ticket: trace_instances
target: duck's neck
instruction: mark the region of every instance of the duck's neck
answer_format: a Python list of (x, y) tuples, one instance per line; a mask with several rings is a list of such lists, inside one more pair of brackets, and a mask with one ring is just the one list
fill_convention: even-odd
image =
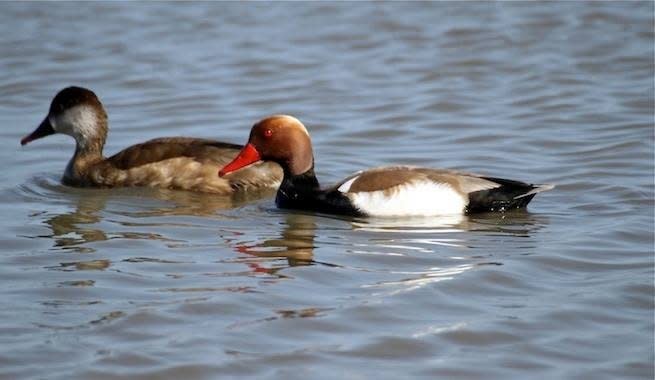
[(281, 184), (278, 190), (276, 198), (276, 202), (279, 207), (288, 208), (298, 208), (316, 198), (317, 194), (320, 193), (320, 185), (315, 175), (313, 163), (310, 169), (301, 174), (293, 174), (287, 169), (284, 170), (284, 176)]
[(85, 180), (90, 173), (93, 166), (104, 160), (103, 153), (104, 139), (99, 139), (96, 141), (77, 141), (75, 153), (68, 164), (64, 174), (64, 179), (69, 182), (76, 184), (83, 184)]

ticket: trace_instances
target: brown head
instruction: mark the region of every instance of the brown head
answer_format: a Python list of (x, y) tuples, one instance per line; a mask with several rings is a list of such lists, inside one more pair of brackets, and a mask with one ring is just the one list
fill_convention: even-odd
[(69, 87), (60, 91), (51, 102), (49, 113), (38, 127), (30, 134), (24, 137), (21, 141), (22, 146), (34, 140), (56, 133), (66, 134), (75, 138), (79, 149), (97, 149), (102, 150), (107, 134), (107, 115), (97, 96), (90, 90), (79, 87)]
[(252, 128), (248, 142), (235, 159), (218, 172), (221, 177), (229, 173), (262, 160), (272, 161), (280, 164), (284, 171), (292, 175), (300, 175), (313, 168), (313, 156), (311, 140), (305, 127), (297, 118), (286, 115), (274, 115), (263, 119), (255, 124)]

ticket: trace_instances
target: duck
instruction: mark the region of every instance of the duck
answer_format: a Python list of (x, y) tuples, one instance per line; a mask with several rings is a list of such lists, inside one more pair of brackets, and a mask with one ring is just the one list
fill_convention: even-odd
[(361, 217), (384, 217), (462, 215), (485, 212), (502, 212), (526, 207), (536, 194), (552, 189), (553, 185), (546, 184), (536, 185), (513, 180), (485, 176), (446, 169), (438, 169), (400, 165), (375, 168), (356, 172), (334, 185), (326, 188), (321, 188), (315, 174), (313, 150), (310, 135), (301, 121), (291, 115), (272, 115), (254, 123), (247, 143), (235, 159), (220, 169), (218, 175), (226, 178), (251, 165), (264, 161), (274, 161), (282, 167), (283, 178), (274, 201), (279, 208)]
[(228, 179), (215, 176), (216, 166), (226, 164), (233, 160), (243, 147), (239, 145), (207, 139), (183, 137), (166, 137), (153, 139), (127, 148), (107, 158), (102, 154), (108, 132), (108, 116), (102, 104), (94, 92), (85, 88), (72, 86), (60, 90), (52, 100), (48, 114), (35, 130), (20, 140), (22, 146), (41, 138), (57, 133), (73, 137), (76, 143), (76, 149), (63, 174), (62, 182), (68, 186), (109, 188), (118, 187), (148, 187), (192, 191), (226, 195), (270, 189), (275, 190), (280, 185), (283, 173), (279, 165), (272, 162), (265, 162), (250, 167)]

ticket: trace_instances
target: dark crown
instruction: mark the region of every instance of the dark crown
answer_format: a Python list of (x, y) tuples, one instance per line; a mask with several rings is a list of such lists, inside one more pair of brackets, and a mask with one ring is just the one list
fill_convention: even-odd
[(58, 93), (52, 101), (50, 108), (50, 113), (57, 114), (76, 106), (84, 104), (87, 104), (94, 107), (98, 107), (102, 108), (101, 104), (94, 92), (82, 87), (71, 86), (63, 89)]

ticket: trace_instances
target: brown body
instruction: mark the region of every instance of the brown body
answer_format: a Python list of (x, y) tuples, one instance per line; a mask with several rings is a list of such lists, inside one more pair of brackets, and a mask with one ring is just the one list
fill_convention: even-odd
[(55, 133), (67, 134), (76, 139), (76, 150), (65, 171), (62, 181), (68, 185), (82, 187), (119, 187), (140, 186), (194, 191), (227, 195), (237, 192), (271, 188), (276, 188), (280, 183), (282, 176), (282, 169), (275, 163), (265, 163), (254, 165), (228, 180), (216, 176), (216, 167), (224, 165), (234, 159), (242, 147), (238, 145), (203, 139), (179, 137), (154, 139), (128, 148), (108, 158), (103, 157), (103, 149), (108, 130), (107, 116), (100, 102), (91, 91), (74, 86), (61, 91), (53, 100), (49, 114), (37, 129), (20, 142), (24, 145), (33, 140)]
[(78, 153), (74, 156), (64, 174), (63, 181), (66, 185), (82, 187), (126, 187), (139, 186), (185, 190), (221, 194), (230, 194), (237, 191), (246, 191), (269, 187), (273, 188), (279, 185), (282, 174), (280, 167), (272, 163), (262, 163), (248, 168), (228, 181), (216, 176), (216, 167), (226, 164), (236, 157), (240, 147), (210, 140), (177, 137), (155, 139), (126, 149), (106, 159), (100, 155)]

